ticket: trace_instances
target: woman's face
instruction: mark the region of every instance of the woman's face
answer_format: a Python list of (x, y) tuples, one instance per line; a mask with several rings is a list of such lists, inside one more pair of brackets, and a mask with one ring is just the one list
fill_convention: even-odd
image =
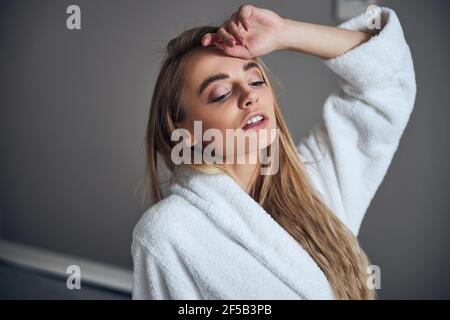
[[(227, 150), (233, 150), (234, 154), (238, 156), (256, 151), (268, 146), (273, 140), (270, 134), (275, 131), (276, 123), (274, 109), (274, 98), (271, 90), (265, 82), (262, 72), (253, 61), (229, 56), (216, 47), (202, 47), (194, 50), (187, 59), (184, 69), (184, 90), (182, 99), (185, 112), (187, 117), (183, 123), (178, 124), (178, 127), (186, 128), (193, 136), (194, 132), (194, 121), (201, 121), (202, 134), (209, 129), (217, 129), (222, 133), (223, 141), (215, 141), (217, 148), (216, 153), (227, 155)], [(259, 127), (243, 128), (247, 120), (254, 113), (263, 115), (263, 120)], [(231, 141), (227, 137), (227, 128), (242, 135), (234, 136), (234, 149), (226, 149), (226, 145)], [(245, 148), (237, 150), (238, 139), (244, 140)], [(203, 142), (203, 146), (210, 142)], [(257, 139), (260, 141), (258, 146)]]

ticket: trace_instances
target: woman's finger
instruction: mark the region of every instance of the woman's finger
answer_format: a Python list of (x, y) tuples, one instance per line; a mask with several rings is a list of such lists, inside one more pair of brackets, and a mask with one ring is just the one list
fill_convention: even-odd
[(251, 53), (244, 47), (242, 46), (236, 46), (232, 48), (227, 48), (228, 52), (224, 52), (227, 54), (231, 56), (238, 57), (245, 59), (251, 59), (252, 57)]
[(214, 38), (212, 33), (207, 33), (203, 35), (201, 40), (201, 44), (206, 47), (207, 46), (212, 44), (213, 40), (213, 38)]
[(239, 7), (238, 14), (239, 20), (241, 21), (246, 31), (249, 31), (250, 26), (253, 20), (253, 6), (249, 5), (242, 5)]
[(246, 59), (250, 59), (253, 57), (250, 53), (245, 47), (241, 46), (235, 46), (231, 47), (227, 46), (220, 42), (214, 42), (215, 45), (220, 49), (227, 55)]
[(231, 20), (235, 22), (238, 27), (239, 30), (242, 35), (246, 32), (246, 31), (241, 21), (239, 16), (239, 12), (234, 12), (236, 13), (233, 13), (230, 19)]
[(243, 45), (244, 39), (243, 35), (240, 30), (238, 26), (235, 21), (231, 20), (226, 26), (226, 30), (236, 39), (240, 45)]
[(206, 47), (209, 46), (214, 46), (218, 41), (220, 44), (221, 40), (217, 33), (206, 33), (202, 36), (201, 41), (202, 46)]
[(208, 33), (202, 36), (201, 42), (202, 46), (206, 47), (211, 46), (215, 46), (223, 50), (225, 47), (223, 43), (221, 43), (219, 37), (214, 33)]
[(235, 43), (235, 39), (234, 38), (224, 27), (220, 27), (217, 32), (217, 34), (222, 41), (223, 42), (229, 45), (230, 47), (234, 46)]
[(226, 46), (222, 43), (218, 41), (215, 41), (214, 44), (215, 46), (224, 51), (226, 50), (227, 46)]

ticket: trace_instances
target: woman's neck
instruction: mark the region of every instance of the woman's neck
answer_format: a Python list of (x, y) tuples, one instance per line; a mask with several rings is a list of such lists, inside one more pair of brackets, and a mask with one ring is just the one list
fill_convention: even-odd
[(257, 191), (260, 186), (261, 181), (261, 177), (259, 174), (259, 168), (258, 164), (228, 164), (228, 168), (232, 171), (237, 180), (238, 183), (246, 193), (251, 193), (252, 189), (252, 186), (256, 183), (255, 187)]

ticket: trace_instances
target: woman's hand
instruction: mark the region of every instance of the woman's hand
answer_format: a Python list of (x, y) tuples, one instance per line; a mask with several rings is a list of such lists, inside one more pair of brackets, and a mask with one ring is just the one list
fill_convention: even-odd
[(257, 56), (262, 56), (279, 49), (283, 47), (280, 35), (285, 25), (285, 20), (272, 11), (265, 9), (257, 8), (251, 5), (241, 5), (238, 10), (231, 15), (230, 19), (223, 24), (216, 33), (207, 33), (202, 38), (202, 46), (215, 46), (221, 49), (225, 54), (246, 59), (250, 59)]

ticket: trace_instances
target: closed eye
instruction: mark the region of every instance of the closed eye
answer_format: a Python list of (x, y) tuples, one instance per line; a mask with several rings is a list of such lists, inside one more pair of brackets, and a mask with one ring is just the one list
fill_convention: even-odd
[(257, 82), (252, 82), (252, 84), (253, 84), (257, 83), (258, 85), (259, 86), (260, 86), (266, 82), (264, 81), (255, 81)]
[[(231, 91), (226, 94), (219, 97), (211, 101), (211, 103), (219, 102), (223, 102), (226, 98), (231, 92)], [(265, 83), (265, 81), (257, 81), (255, 82), (250, 83), (257, 86), (258, 86), (258, 87)]]

